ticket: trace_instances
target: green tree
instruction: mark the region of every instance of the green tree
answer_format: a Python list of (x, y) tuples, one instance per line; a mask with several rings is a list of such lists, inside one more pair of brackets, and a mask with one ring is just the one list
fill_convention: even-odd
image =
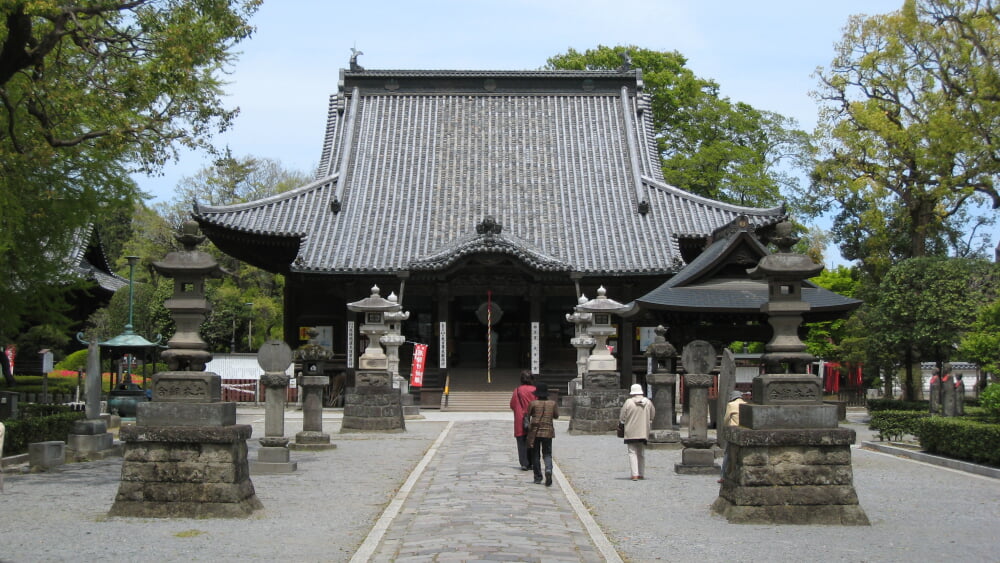
[[(0, 5), (0, 176), (0, 292), (0, 340), (22, 331), (25, 323), (39, 324), (36, 314), (58, 315), (59, 287), (66, 275), (61, 257), (68, 255), (80, 228), (98, 218), (129, 211), (141, 195), (130, 175), (135, 172), (157, 172), (182, 147), (209, 149), (212, 132), (226, 129), (237, 112), (223, 107), (221, 74), (232, 62), (234, 45), (251, 34), (248, 18), (256, 11), (261, 0), (104, 0), (96, 1), (38, 0), (8, 0)], [(35, 305), (41, 292), (54, 305), (41, 312)]]
[[(843, 318), (830, 321), (811, 323), (805, 325), (808, 330), (807, 336), (804, 340), (808, 352), (818, 357), (831, 361), (847, 361), (841, 350), (841, 343), (847, 335), (848, 318)], [(818, 286), (848, 297), (854, 297), (859, 283), (849, 267), (842, 266), (831, 269), (825, 269), (819, 276), (809, 279)]]
[(932, 360), (940, 364), (949, 360), (956, 345), (967, 328), (974, 320), (979, 304), (996, 298), (997, 288), (993, 265), (985, 260), (954, 258), (923, 257), (908, 259), (892, 267), (879, 286), (877, 296), (870, 304), (865, 327), (870, 338), (893, 352), (905, 375), (902, 386), (905, 400), (916, 398), (919, 389), (920, 373), (912, 367), (922, 360)]
[[(977, 363), (981, 373), (1000, 374), (1000, 300), (995, 300), (980, 309), (968, 332), (964, 334), (959, 346), (959, 353), (965, 358)], [(985, 379), (980, 384), (985, 387)]]
[(995, 221), (992, 213), (983, 213), (981, 207), (1000, 208), (996, 186), (1000, 149), (995, 127), (1000, 117), (1000, 39), (996, 6), (992, 3), (964, 0), (905, 0), (902, 10), (884, 15), (851, 17), (829, 69), (818, 69), (820, 88), (815, 94), (821, 106), (817, 136), (820, 140), (820, 158), (812, 173), (810, 190), (802, 199), (803, 206), (812, 213), (823, 213), (840, 206), (833, 233), (845, 257), (858, 260), (876, 283), (892, 264), (906, 258), (953, 253), (972, 255), (984, 247), (966, 236)]
[(699, 78), (686, 66), (686, 59), (677, 51), (657, 51), (631, 46), (600, 46), (581, 53), (573, 49), (547, 60), (547, 68), (572, 70), (595, 69), (616, 69), (622, 65), (622, 53), (628, 52), (634, 67), (641, 69), (645, 92), (650, 95), (653, 125), (662, 159), (664, 176), (668, 183), (702, 196), (747, 206), (768, 206), (782, 202), (781, 189), (797, 188), (799, 179), (789, 171), (794, 166), (805, 167), (811, 152), (807, 133), (797, 129), (795, 121), (775, 113), (758, 110), (744, 103), (733, 102), (719, 94), (719, 85), (713, 81)]

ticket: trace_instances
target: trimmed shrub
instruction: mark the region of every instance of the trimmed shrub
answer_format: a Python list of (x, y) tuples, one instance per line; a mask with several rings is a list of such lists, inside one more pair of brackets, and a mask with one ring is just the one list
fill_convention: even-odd
[(914, 435), (918, 437), (920, 444), (927, 452), (978, 463), (1000, 466), (1000, 424), (990, 423), (955, 417), (927, 417), (917, 421)]
[(904, 435), (916, 435), (917, 424), (921, 420), (930, 416), (928, 412), (918, 412), (910, 410), (879, 410), (871, 413), (869, 428), (878, 432), (876, 437), (881, 441), (901, 441)]
[(73, 428), (74, 422), (85, 418), (85, 412), (60, 412), (44, 416), (25, 417), (18, 420), (5, 421), (6, 433), (4, 443), (4, 455), (15, 455), (27, 452), (29, 443), (57, 440), (65, 441)]
[(894, 399), (869, 399), (867, 402), (867, 407), (870, 413), (877, 411), (883, 411), (887, 410), (896, 411), (916, 411), (929, 412), (929, 401), (906, 401)]

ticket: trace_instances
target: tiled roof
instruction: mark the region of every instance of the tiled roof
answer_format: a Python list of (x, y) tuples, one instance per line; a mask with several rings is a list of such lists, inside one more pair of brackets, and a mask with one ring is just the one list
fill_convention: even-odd
[[(784, 214), (782, 208), (758, 209), (725, 204), (690, 194), (664, 183), (640, 73), (565, 71), (368, 71), (345, 72), (341, 92), (332, 98), (318, 179), (309, 185), (256, 202), (226, 207), (198, 207), (194, 215), (204, 225), (235, 232), (302, 238), (292, 272), (383, 273), (445, 265), (459, 251), (506, 252), (534, 262), (535, 267), (604, 275), (664, 274), (676, 272), (682, 265), (676, 235), (704, 235), (744, 214), (754, 226), (771, 224)], [(476, 225), (491, 214), (503, 227), (503, 245), (477, 246)], [(545, 84), (545, 90), (532, 89), (531, 84)]]
[(73, 236), (74, 241), (67, 262), (74, 275), (83, 279), (91, 280), (101, 288), (111, 293), (128, 285), (128, 281), (112, 272), (105, 256), (103, 246), (100, 241), (93, 225), (88, 225), (87, 227), (77, 230)]

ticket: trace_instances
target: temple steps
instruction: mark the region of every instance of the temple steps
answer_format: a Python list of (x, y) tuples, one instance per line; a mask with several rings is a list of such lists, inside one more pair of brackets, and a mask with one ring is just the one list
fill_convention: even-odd
[(510, 410), (510, 401), (512, 390), (503, 391), (451, 391), (447, 399), (447, 407), (443, 397), (441, 408), (442, 412), (501, 412)]

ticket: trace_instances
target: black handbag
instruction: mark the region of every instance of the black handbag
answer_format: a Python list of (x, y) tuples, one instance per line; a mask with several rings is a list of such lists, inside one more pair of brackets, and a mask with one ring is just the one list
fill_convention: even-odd
[(527, 413), (523, 416), (522, 421), (522, 425), (523, 429), (525, 432), (529, 431), (530, 427), (530, 420), (531, 418), (530, 413)]
[(623, 422), (619, 422), (617, 428), (617, 437), (622, 438), (624, 438), (625, 430)]

